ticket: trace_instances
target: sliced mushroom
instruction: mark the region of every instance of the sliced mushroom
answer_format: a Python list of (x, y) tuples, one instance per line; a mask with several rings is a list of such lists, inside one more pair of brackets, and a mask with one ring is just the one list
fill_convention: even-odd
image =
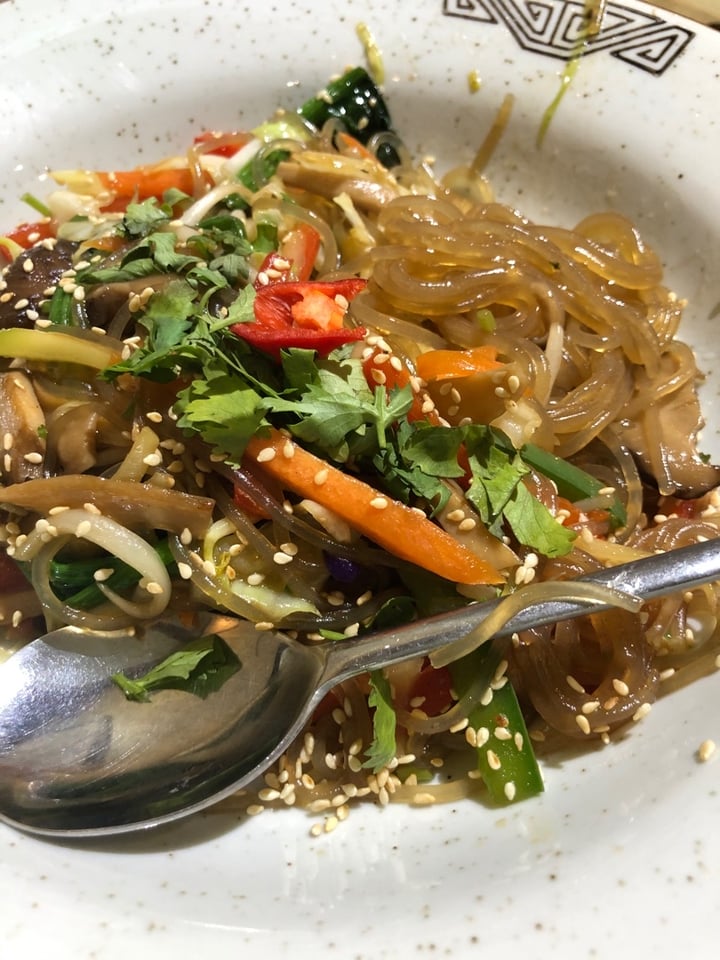
[(0, 375), (0, 434), (3, 446), (3, 455), (0, 464), (0, 475), (3, 483), (17, 483), (42, 476), (46, 447), (46, 430), (45, 417), (29, 377), (20, 370), (11, 370)]
[(292, 159), (282, 162), (278, 168), (278, 174), (285, 183), (331, 199), (341, 194), (348, 195), (359, 209), (377, 210), (401, 193), (397, 182), (380, 163), (368, 158), (357, 158), (338, 155), (328, 159), (327, 154), (306, 150), (294, 154)]
[(696, 391), (692, 382), (688, 382), (674, 393), (660, 399), (636, 419), (623, 421), (621, 425), (621, 438), (633, 453), (642, 470), (654, 479), (660, 494), (688, 498), (699, 497), (720, 484), (720, 467), (709, 462), (699, 452), (697, 446), (698, 435), (704, 424)]
[(42, 242), (18, 255), (12, 263), (5, 269), (3, 277), (6, 285), (3, 299), (0, 303), (0, 328), (33, 327), (41, 302), (48, 299), (48, 289), (56, 285), (62, 274), (71, 267), (73, 253), (77, 244), (59, 240), (48, 243)]

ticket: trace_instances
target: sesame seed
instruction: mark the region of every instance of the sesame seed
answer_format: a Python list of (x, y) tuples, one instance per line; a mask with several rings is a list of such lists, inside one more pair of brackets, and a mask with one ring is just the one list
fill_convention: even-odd
[(284, 458), (288, 459), (292, 459), (295, 454), (295, 445), (290, 441), (286, 441), (282, 449), (282, 454)]
[(186, 580), (191, 579), (192, 575), (192, 569), (190, 565), (184, 562), (179, 562), (177, 565), (178, 569), (181, 579)]
[(274, 624), (269, 621), (259, 621), (255, 623), (255, 627), (256, 631), (260, 632), (272, 630), (274, 628)]
[(651, 703), (644, 702), (646, 703), (641, 704), (635, 712), (632, 718), (634, 722), (637, 722), (645, 717), (651, 711), (652, 707)]
[(511, 802), (515, 799), (516, 793), (516, 784), (512, 781), (508, 781), (504, 786), (503, 791), (507, 800)]
[(156, 452), (149, 454), (143, 458), (143, 464), (153, 467), (158, 466), (162, 463), (162, 456), (160, 452), (156, 451)]
[(383, 371), (376, 368), (371, 369), (371, 375), (374, 382), (378, 385), (385, 385), (387, 381), (387, 377)]
[(581, 684), (571, 675), (566, 675), (566, 682), (571, 689), (581, 694), (585, 694), (585, 691)]
[(29, 306), (29, 300), (26, 298), (21, 298), (16, 301), (14, 305), (14, 310), (18, 311), (22, 310)]
[(272, 447), (265, 447), (259, 451), (256, 458), (257, 462), (261, 463), (268, 462), (272, 461), (276, 455), (276, 450)]
[(435, 803), (436, 799), (433, 794), (426, 792), (416, 792), (412, 798), (412, 803), (420, 806), (431, 805)]
[(102, 515), (102, 511), (92, 502), (87, 502), (83, 504), (83, 510), (86, 512), (97, 516)]
[(576, 714), (575, 719), (578, 726), (583, 734), (588, 735), (591, 733), (591, 729), (590, 722), (584, 714)]
[(79, 523), (75, 530), (75, 536), (79, 538), (85, 537), (92, 529), (92, 523), (88, 520), (84, 520)]
[(100, 568), (95, 571), (93, 575), (95, 582), (105, 582), (114, 572), (113, 568)]
[(372, 499), (369, 504), (373, 509), (382, 510), (386, 509), (389, 505), (389, 501), (385, 497), (379, 496)]
[(462, 522), (465, 518), (465, 512), (461, 509), (455, 509), (448, 513), (446, 517), (447, 520), (454, 523), (458, 523)]
[(163, 592), (163, 588), (160, 584), (155, 581), (151, 581), (145, 586), (146, 591), (152, 595), (161, 595)]
[(488, 742), (490, 735), (489, 728), (483, 726), (477, 729), (476, 734), (476, 738), (477, 746), (480, 747), (484, 746)]
[(31, 452), (24, 454), (24, 459), (28, 462), (32, 464), (38, 464), (42, 463), (44, 458), (42, 454), (38, 452)]
[(3, 450), (7, 451), (11, 450), (14, 444), (14, 436), (11, 432), (6, 432), (3, 437)]
[(22, 611), (18, 609), (13, 612), (12, 618), (11, 622), (13, 627), (18, 627), (24, 618)]
[(265, 808), (262, 804), (250, 804), (246, 809), (246, 813), (250, 816), (256, 816), (261, 813), (262, 813)]
[(313, 481), (315, 485), (321, 486), (325, 484), (327, 480), (329, 475), (329, 471), (325, 468), (321, 468), (314, 476)]
[(149, 411), (146, 415), (147, 419), (155, 423), (160, 423), (163, 419), (163, 415), (158, 411)]
[(588, 715), (593, 713), (600, 708), (600, 702), (597, 700), (589, 700), (583, 704), (581, 709), (583, 714)]
[(193, 538), (191, 532), (189, 528), (185, 527), (182, 531), (180, 535), (180, 539), (182, 544), (186, 546), (190, 544)]
[(284, 565), (288, 564), (292, 561), (293, 557), (287, 554), (282, 551), (277, 551), (273, 556), (273, 562), (279, 565)]
[(486, 755), (488, 764), (492, 770), (496, 771), (501, 769), (501, 762), (497, 754), (492, 750), (488, 750)]
[(467, 729), (469, 722), (467, 716), (456, 723), (452, 725), (449, 729), (451, 733), (455, 733), (460, 732)]
[(504, 741), (508, 741), (512, 739), (512, 733), (505, 727), (496, 727), (493, 732), (495, 737), (499, 740)]
[(716, 744), (712, 739), (707, 739), (701, 743), (697, 751), (697, 757), (700, 762), (707, 762), (716, 751)]
[(627, 683), (615, 677), (612, 681), (612, 685), (616, 693), (620, 696), (626, 696), (630, 693)]
[(265, 578), (265, 574), (257, 572), (254, 572), (247, 577), (247, 583), (252, 586), (258, 586), (264, 582)]
[(468, 532), (476, 528), (476, 520), (470, 517), (467, 517), (461, 521), (458, 526), (458, 530), (461, 532)]

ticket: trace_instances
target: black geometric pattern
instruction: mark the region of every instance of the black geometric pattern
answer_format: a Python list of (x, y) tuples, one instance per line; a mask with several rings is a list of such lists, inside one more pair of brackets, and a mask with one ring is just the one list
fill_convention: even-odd
[(599, 33), (586, 37), (587, 24), (586, 9), (584, 0), (444, 0), (442, 14), (491, 24), (504, 23), (521, 48), (566, 61), (579, 53), (584, 56), (603, 51), (631, 65), (658, 76), (665, 72), (688, 45), (695, 34), (684, 27), (666, 22), (652, 13), (643, 13), (612, 1), (607, 4)]

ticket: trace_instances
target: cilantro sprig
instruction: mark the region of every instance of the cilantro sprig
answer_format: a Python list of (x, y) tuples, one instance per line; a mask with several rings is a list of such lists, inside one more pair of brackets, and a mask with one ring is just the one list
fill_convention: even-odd
[(219, 688), (235, 673), (241, 668), (240, 661), (228, 645), (217, 635), (213, 634), (198, 638), (182, 649), (171, 654), (144, 674), (134, 678), (121, 673), (114, 674), (111, 678), (129, 700), (149, 701), (151, 692), (166, 689), (182, 690), (204, 699)]

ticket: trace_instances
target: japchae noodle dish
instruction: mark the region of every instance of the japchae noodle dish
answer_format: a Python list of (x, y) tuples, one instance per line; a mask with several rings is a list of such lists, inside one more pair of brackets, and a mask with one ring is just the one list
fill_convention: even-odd
[[(46, 199), (27, 198), (39, 214), (0, 241), (6, 263), (0, 291), (0, 380), (3, 619), (15, 629), (41, 615), (49, 629), (66, 623), (104, 631), (148, 622), (171, 609), (228, 611), (264, 630), (285, 630), (309, 644), (326, 643), (500, 595), (537, 597), (584, 573), (718, 534), (718, 470), (697, 450), (699, 374), (690, 348), (676, 337), (684, 304), (664, 286), (660, 261), (631, 223), (617, 213), (593, 214), (571, 229), (536, 224), (495, 200), (482, 173), (487, 147), (468, 164), (441, 174), (408, 153), (369, 74), (357, 67), (296, 111), (282, 111), (250, 132), (200, 133), (184, 154), (128, 171), (54, 170), (55, 189)], [(495, 802), (513, 802), (543, 789), (534, 750), (566, 741), (606, 742), (648, 711), (667, 678), (707, 652), (717, 617), (717, 590), (709, 587), (493, 641), (475, 636), (430, 660), (412, 661), (344, 683), (323, 701), (305, 735), (243, 801), (247, 810), (294, 803), (342, 820), (350, 798), (421, 803), (483, 791)], [(222, 645), (197, 646), (197, 669), (210, 674), (223, 659)], [(154, 696), (153, 682), (117, 677), (127, 696)], [(189, 671), (169, 660), (161, 673), (181, 686)]]

